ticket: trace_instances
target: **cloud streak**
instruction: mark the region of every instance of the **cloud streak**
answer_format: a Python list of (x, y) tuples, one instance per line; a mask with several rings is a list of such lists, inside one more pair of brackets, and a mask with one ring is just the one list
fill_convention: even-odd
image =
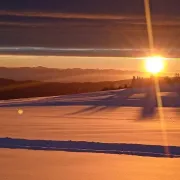
[[(130, 15), (125, 14), (120, 15), (106, 14), (98, 14), (78, 13), (66, 13), (46, 12), (36, 12), (28, 11), (30, 12), (9, 11), (5, 11), (1, 10), (0, 13), (0, 26), (5, 25), (3, 24), (10, 25), (18, 25), (19, 22), (19, 25), (34, 24), (38, 21), (39, 22), (35, 25), (46, 23), (44, 21), (51, 23), (51, 24), (56, 21), (61, 20), (77, 20), (82, 21), (80, 20), (93, 21), (110, 21), (127, 25), (127, 24), (138, 25), (144, 25), (146, 24), (145, 17), (144, 15)], [(152, 17), (153, 21), (153, 25), (158, 26), (180, 26), (180, 17), (176, 16), (157, 15), (153, 15)]]
[(0, 11), (0, 16), (10, 16), (27, 17), (33, 17), (40, 18), (38, 17), (44, 18), (48, 18), (63, 19), (61, 18), (68, 19), (81, 19), (98, 20), (128, 20), (141, 19), (139, 20), (145, 19), (141, 16), (127, 15), (120, 15), (102, 14), (92, 14), (68, 13), (58, 13), (50, 12), (52, 13), (44, 12), (22, 12), (4, 11)]
[[(63, 11), (56, 12), (36, 11), (10, 11), (0, 10), (0, 40), (1, 38), (0, 46), (16, 46), (43, 47), (82, 48), (129, 48), (135, 49), (138, 48), (147, 48), (147, 34), (145, 16), (142, 14), (133, 14), (121, 12), (121, 14), (105, 13), (90, 13)], [(169, 48), (169, 44), (174, 44), (174, 48), (179, 47), (179, 40), (178, 40), (180, 29), (180, 18), (177, 16), (167, 16), (157, 15), (153, 14), (153, 28), (156, 43), (158, 48)]]

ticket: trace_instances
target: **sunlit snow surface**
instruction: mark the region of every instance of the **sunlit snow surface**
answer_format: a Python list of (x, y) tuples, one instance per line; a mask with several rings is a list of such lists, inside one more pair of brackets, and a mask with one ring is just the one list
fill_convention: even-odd
[[(0, 113), (1, 118), (0, 123), (1, 128), (0, 137), (10, 137), (30, 139), (49, 140), (64, 140), (85, 141), (106, 142), (141, 144), (152, 144), (163, 145), (160, 122), (156, 108), (150, 115), (151, 116), (143, 117), (142, 111), (146, 108), (147, 104), (151, 107), (151, 102), (147, 101), (146, 92), (140, 92), (129, 90), (111, 91), (71, 95), (50, 97), (44, 97), (14, 100), (0, 101), (1, 108)], [(177, 105), (177, 98), (174, 94), (174, 92), (162, 92), (161, 95), (165, 102), (166, 107), (163, 108), (167, 130), (169, 145), (180, 146), (180, 134), (179, 107), (173, 107), (173, 105)], [(23, 111), (23, 114), (19, 114), (18, 111)]]
[[(5, 179), (90, 179), (145, 179), (176, 179), (180, 177), (179, 171), (180, 159), (178, 157), (168, 158), (161, 155), (162, 150), (164, 143), (162, 139), (162, 131), (158, 115), (156, 109), (145, 117), (143, 113), (146, 108), (147, 104), (151, 106), (146, 91), (141, 92), (134, 90), (123, 90), (119, 91), (109, 91), (66, 96), (46, 97), (14, 100), (0, 101), (0, 149), (0, 176)], [(164, 104), (163, 112), (165, 117), (166, 131), (168, 139), (168, 143), (172, 150), (173, 155), (180, 155), (180, 128), (178, 95), (173, 92), (162, 92), (161, 94)]]

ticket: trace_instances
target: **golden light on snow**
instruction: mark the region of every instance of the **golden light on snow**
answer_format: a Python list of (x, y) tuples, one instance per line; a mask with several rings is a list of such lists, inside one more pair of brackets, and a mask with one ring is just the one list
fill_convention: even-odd
[(151, 73), (156, 74), (160, 72), (164, 69), (164, 64), (165, 64), (164, 62), (165, 58), (160, 56), (154, 56), (150, 57), (147, 57), (145, 60), (145, 65), (146, 71)]
[(25, 112), (21, 109), (19, 109), (18, 112), (19, 115), (21, 115)]

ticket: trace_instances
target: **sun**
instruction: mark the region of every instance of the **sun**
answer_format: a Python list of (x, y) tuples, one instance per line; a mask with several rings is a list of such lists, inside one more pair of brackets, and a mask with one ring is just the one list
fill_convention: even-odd
[(151, 73), (153, 74), (157, 74), (163, 70), (164, 68), (164, 59), (166, 59), (160, 56), (153, 56), (151, 57), (147, 57), (145, 60), (145, 65), (146, 71)]

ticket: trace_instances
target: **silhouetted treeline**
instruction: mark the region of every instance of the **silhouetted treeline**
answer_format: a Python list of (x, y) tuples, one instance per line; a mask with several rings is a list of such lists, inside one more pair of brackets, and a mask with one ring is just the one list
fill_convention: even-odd
[(137, 76), (136, 78), (134, 75), (131, 83), (131, 87), (136, 88), (141, 88), (148, 87), (152, 85), (154, 81), (154, 77), (152, 76), (148, 78), (145, 78)]
[(170, 77), (166, 76), (165, 79), (166, 82), (170, 85), (180, 84), (180, 74), (178, 73), (176, 73), (174, 77)]
[(24, 98), (34, 97), (51, 96), (63, 95), (81, 93), (91, 92), (100, 91), (104, 90), (104, 88), (111, 89), (117, 89), (121, 87), (127, 87), (128, 82), (130, 84), (131, 80), (126, 80), (110, 82), (99, 82), (71, 83), (66, 83), (50, 82), (30, 81), (15, 81), (7, 79), (0, 79), (0, 99), (3, 100), (11, 99)]
[[(67, 69), (63, 69), (49, 68), (43, 67), (39, 66), (41, 67), (22, 67), (16, 68), (0, 67), (0, 76), (1, 78), (17, 80), (19, 81), (26, 80), (32, 80), (51, 82), (88, 82), (92, 82), (105, 81), (103, 80), (111, 81), (114, 77), (114, 80), (120, 80), (125, 78), (126, 76), (130, 78), (131, 76), (129, 75), (134, 74), (142, 74), (142, 73), (134, 71), (123, 70), (105, 69), (83, 69), (79, 68)], [(106, 78), (110, 78), (111, 75), (112, 77), (113, 78), (109, 79)], [(92, 79), (94, 75), (95, 79)]]
[[(153, 76), (152, 76), (148, 78), (139, 77), (137, 76), (138, 77), (133, 76), (133, 78), (131, 82), (131, 87), (136, 88), (141, 88), (148, 87), (154, 85), (155, 81), (155, 77)], [(168, 85), (170, 87), (174, 85), (180, 85), (180, 74), (178, 73), (176, 73), (174, 77), (167, 77), (169, 76), (163, 77), (158, 77), (158, 81), (160, 85), (161, 86)]]

